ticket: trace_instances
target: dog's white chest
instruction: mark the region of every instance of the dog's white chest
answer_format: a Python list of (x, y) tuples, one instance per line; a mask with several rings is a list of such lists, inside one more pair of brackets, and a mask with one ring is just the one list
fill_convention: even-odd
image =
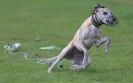
[(84, 44), (87, 48), (89, 48), (94, 44), (92, 43), (96, 43), (94, 42), (101, 37), (101, 33), (100, 30), (94, 27), (90, 28), (92, 29), (88, 29), (88, 31), (85, 31), (83, 36), (82, 34), (83, 40), (82, 40)]

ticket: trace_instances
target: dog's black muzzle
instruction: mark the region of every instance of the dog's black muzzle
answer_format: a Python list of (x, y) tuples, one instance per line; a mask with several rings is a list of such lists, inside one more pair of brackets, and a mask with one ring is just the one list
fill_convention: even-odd
[(108, 20), (107, 21), (108, 24), (106, 25), (112, 26), (116, 26), (117, 25), (119, 21), (118, 22), (117, 16), (116, 18), (113, 14), (110, 18), (112, 19)]
[(113, 14), (112, 18), (113, 22), (113, 25), (117, 25), (119, 21), (118, 22), (117, 16), (116, 18)]

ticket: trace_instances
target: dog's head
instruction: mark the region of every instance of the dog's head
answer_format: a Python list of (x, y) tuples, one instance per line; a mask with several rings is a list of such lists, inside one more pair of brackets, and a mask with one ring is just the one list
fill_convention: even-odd
[(104, 24), (109, 25), (109, 26), (118, 24), (118, 19), (116, 18), (117, 17), (113, 15), (111, 10), (107, 8), (106, 7), (99, 4), (93, 7), (95, 8), (92, 10), (92, 15), (95, 15), (98, 20), (100, 20), (100, 22), (102, 22)]

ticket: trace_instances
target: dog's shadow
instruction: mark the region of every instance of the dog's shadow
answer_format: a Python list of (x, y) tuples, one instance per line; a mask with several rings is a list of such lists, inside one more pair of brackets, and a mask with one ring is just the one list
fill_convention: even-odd
[(103, 72), (99, 70), (91, 67), (89, 68), (77, 71), (73, 71), (68, 68), (58, 68), (60, 69), (55, 68), (53, 71), (57, 73), (63, 73), (61, 72), (65, 73), (64, 72), (68, 73), (72, 73), (70, 74), (75, 73), (90, 74), (100, 73)]

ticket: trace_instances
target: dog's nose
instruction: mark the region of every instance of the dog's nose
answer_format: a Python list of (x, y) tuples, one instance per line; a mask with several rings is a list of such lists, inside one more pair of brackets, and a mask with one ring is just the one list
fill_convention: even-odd
[(113, 15), (112, 16), (112, 20), (113, 24), (117, 25), (119, 22), (119, 20), (117, 19), (118, 18)]
[(116, 21), (117, 18), (113, 15), (112, 18), (113, 21)]

